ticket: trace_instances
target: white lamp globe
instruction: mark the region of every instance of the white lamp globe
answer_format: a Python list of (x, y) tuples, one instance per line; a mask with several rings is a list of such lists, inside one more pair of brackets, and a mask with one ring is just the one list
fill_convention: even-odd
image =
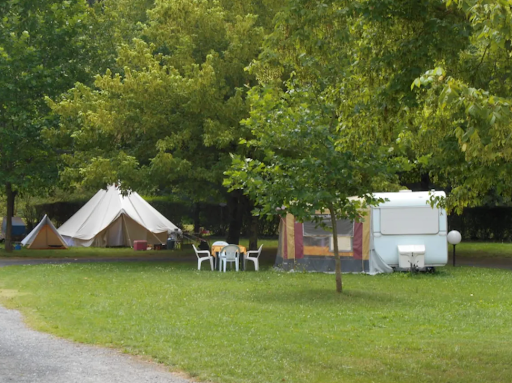
[(455, 245), (459, 244), (461, 241), (461, 234), (457, 230), (453, 230), (449, 232), (447, 236), (447, 240), (450, 244)]

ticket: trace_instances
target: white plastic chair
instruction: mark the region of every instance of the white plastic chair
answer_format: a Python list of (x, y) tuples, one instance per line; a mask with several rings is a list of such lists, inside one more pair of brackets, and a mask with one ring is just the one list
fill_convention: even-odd
[[(212, 249), (213, 247), (214, 246), (227, 246), (228, 244), (227, 242), (223, 241), (217, 241), (212, 244)], [(218, 269), (220, 272), (221, 268), (221, 264), (219, 259), (216, 259), (215, 261), (218, 265)], [(217, 253), (220, 254), (220, 252)]]
[[(259, 269), (259, 257), (261, 254), (263, 244), (258, 248), (260, 249), (256, 250), (247, 251), (245, 258), (246, 261), (249, 260), (254, 262), (255, 270), (256, 271), (260, 270)], [(251, 254), (256, 255), (251, 257)]]
[(240, 250), (238, 246), (236, 245), (227, 245), (219, 252), (220, 267), (223, 268), (223, 271), (226, 272), (226, 266), (228, 262), (232, 263), (233, 261), (235, 264), (235, 268), (238, 273), (239, 269), (239, 258)]
[[(192, 244), (193, 247), (195, 252), (198, 259), (198, 270), (201, 270), (201, 263), (206, 260), (209, 260), (210, 262), (212, 272), (214, 270), (213, 263), (213, 258), (211, 255), (210, 251), (206, 250), (198, 250), (194, 244)], [(207, 255), (202, 257), (201, 257), (200, 254), (202, 254)]]

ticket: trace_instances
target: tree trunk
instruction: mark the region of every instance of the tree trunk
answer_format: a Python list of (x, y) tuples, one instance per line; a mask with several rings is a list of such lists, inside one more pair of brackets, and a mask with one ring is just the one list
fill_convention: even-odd
[(240, 232), (242, 224), (240, 216), (240, 191), (236, 190), (230, 193), (229, 193), (227, 202), (228, 206), (229, 222), (228, 231), (226, 241), (230, 244), (239, 244)]
[(194, 228), (193, 230), (195, 234), (201, 233), (200, 232), (200, 204), (198, 203), (196, 203), (194, 207), (193, 217), (194, 223)]
[(258, 229), (259, 217), (257, 216), (252, 215), (252, 210), (254, 209), (254, 205), (251, 201), (249, 204), (250, 223), (249, 230), (249, 250), (257, 250), (258, 248)]
[(336, 286), (336, 290), (338, 293), (342, 293), (342, 283), (341, 266), (341, 262), (339, 254), (337, 232), (337, 224), (335, 212), (333, 207), (331, 206), (329, 210), (331, 218), (332, 229), (333, 239), (334, 254), (335, 260), (335, 266)]
[(430, 178), (429, 173), (422, 173), (421, 176), (421, 182), (420, 180), (421, 190), (424, 191), (430, 191)]
[(12, 218), (14, 214), (14, 203), (15, 195), (12, 189), (12, 185), (8, 182), (5, 186), (6, 195), (7, 199), (7, 206), (6, 223), (5, 244), (5, 248), (6, 252), (10, 253), (13, 249), (12, 242)]

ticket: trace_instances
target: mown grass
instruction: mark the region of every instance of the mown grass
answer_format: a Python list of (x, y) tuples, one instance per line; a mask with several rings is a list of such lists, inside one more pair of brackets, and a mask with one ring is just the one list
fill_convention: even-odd
[(163, 250), (157, 251), (135, 251), (130, 248), (95, 248), (91, 247), (87, 248), (77, 248), (79, 247), (64, 249), (40, 249), (34, 250), (23, 248), (20, 250), (15, 250), (10, 253), (6, 253), (3, 244), (0, 248), (0, 258), (83, 258), (118, 258), (142, 256), (154, 256), (158, 255), (163, 256), (172, 256), (181, 255), (180, 251)]
[[(468, 258), (472, 257), (493, 258), (512, 258), (512, 243), (504, 243), (482, 242), (462, 242), (456, 246), (456, 255), (459, 256)], [(452, 251), (452, 247), (450, 244), (449, 248), (450, 254)]]
[[(92, 247), (86, 248), (75, 247), (66, 249), (49, 249), (33, 250), (25, 248), (8, 253), (4, 250), (4, 244), (0, 244), (0, 258), (95, 258), (119, 258), (142, 257), (179, 257), (194, 256), (193, 248), (189, 247), (182, 250), (163, 250), (135, 251), (131, 248), (96, 248)], [(272, 251), (275, 257), (277, 250), (277, 239), (262, 239), (258, 241), (258, 246), (263, 244), (266, 252)], [(249, 245), (249, 240), (245, 238), (241, 238), (239, 243), (247, 248)], [(212, 243), (217, 240), (222, 240), (224, 239), (208, 238), (209, 242)]]
[[(169, 250), (137, 252), (130, 248), (80, 248), (37, 250), (32, 250), (24, 248), (20, 250), (14, 251), (10, 254), (5, 252), (3, 244), (0, 244), (0, 258), (114, 258), (137, 257), (149, 256), (176, 257), (186, 256), (194, 254), (191, 248), (183, 250)], [(464, 258), (512, 258), (512, 243), (476, 242), (463, 242), (456, 246), (457, 257)], [(259, 239), (258, 246), (263, 244), (265, 253), (276, 255), (278, 242), (277, 239)], [(246, 238), (240, 238), (240, 244), (248, 248), (249, 240)], [(212, 243), (217, 240), (224, 240), (223, 238), (211, 237), (207, 237), (208, 241)], [(452, 246), (448, 245), (448, 250), (451, 255), (452, 252)]]
[(434, 274), (344, 275), (345, 292), (340, 295), (334, 293), (334, 275), (277, 272), (269, 268), (261, 272), (223, 273), (194, 270), (194, 264), (144, 263), (113, 263), (28, 266), (11, 266), (0, 269), (0, 302), (23, 312), (32, 326), (76, 341), (115, 347), (130, 353), (146, 356), (205, 381), (222, 382), (504, 382), (512, 382), (512, 325), (512, 275), (509, 271), (471, 268), (444, 268)]

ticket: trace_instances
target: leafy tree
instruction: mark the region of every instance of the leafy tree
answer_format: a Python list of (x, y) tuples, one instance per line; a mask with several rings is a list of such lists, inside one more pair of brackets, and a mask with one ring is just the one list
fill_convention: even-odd
[(121, 44), (125, 43), (129, 44), (135, 38), (140, 37), (142, 31), (147, 20), (147, 11), (153, 8), (156, 0), (88, 0), (88, 2), (93, 9), (97, 22), (94, 28), (94, 40), (98, 46), (97, 49), (98, 57), (102, 57), (107, 66), (102, 66), (103, 71), (107, 67), (114, 71), (121, 71), (123, 68), (116, 65), (117, 51)]
[(426, 186), (432, 182), (452, 191), (446, 203), (448, 209), (480, 204), (489, 193), (502, 195), (509, 202), (512, 195), (510, 179), (510, 108), (511, 2), (482, 0), (436, 1), (325, 1), (292, 0), (277, 17), (276, 29), (267, 41), (266, 49), (254, 67), (261, 81), (279, 86), (290, 74), (322, 84), (319, 89), (335, 106), (344, 133), (350, 130), (354, 146), (369, 140), (389, 149), (388, 156), (401, 165), (401, 182), (423, 181)]
[(242, 189), (256, 201), (259, 207), (257, 214), (271, 216), (278, 214), (292, 213), (298, 220), (309, 220), (317, 211), (330, 213), (334, 247), (336, 282), (336, 291), (342, 292), (341, 266), (338, 248), (336, 220), (341, 219), (362, 220), (360, 209), (381, 202), (372, 196), (375, 187), (384, 187), (391, 179), (392, 168), (389, 167), (381, 150), (370, 142), (361, 142), (357, 150), (339, 140), (339, 122), (336, 116), (336, 107), (320, 94), (315, 85), (305, 80), (293, 79), (286, 82), (286, 92), (271, 86), (255, 87), (251, 92), (251, 116), (244, 123), (252, 129), (254, 138), (246, 143), (257, 156), (253, 158), (234, 157), (233, 168), (227, 172), (229, 178), (226, 183), (233, 188)]
[(50, 111), (44, 100), (45, 96), (54, 97), (70, 87), (76, 81), (88, 83), (92, 74), (101, 66), (102, 59), (95, 56), (91, 47), (98, 43), (92, 39), (92, 27), (95, 15), (91, 13), (85, 0), (64, 1), (50, 0), (33, 1), (25, 0), (7, 0), (0, 3), (0, 136), (0, 181), (7, 199), (7, 219), (6, 250), (11, 252), (11, 218), (13, 214), (15, 194), (21, 191), (28, 191), (32, 193), (53, 183), (57, 177), (56, 150), (41, 137), (41, 131), (56, 124), (56, 119), (49, 114)]
[[(291, 0), (277, 18), (276, 28), (266, 41), (265, 49), (252, 68), (261, 86), (253, 90), (251, 118), (247, 122), (256, 138), (247, 144), (263, 152), (263, 160), (235, 157), (233, 170), (229, 172), (231, 186), (242, 188), (261, 204), (261, 212), (272, 215), (281, 207), (303, 219), (320, 210), (330, 210), (334, 230), (335, 217), (357, 218), (358, 202), (347, 197), (361, 196), (368, 204), (372, 204), (371, 192), (395, 188), (397, 183), (389, 176), (396, 171), (424, 173), (434, 168), (431, 155), (436, 143), (429, 134), (423, 134), (421, 122), (423, 100), (410, 88), (413, 81), (438, 60), (456, 64), (461, 47), (468, 47), (470, 26), (462, 12), (447, 9), (441, 1), (424, 2), (410, 1), (325, 1)], [(341, 276), (337, 259), (337, 290), (341, 291)]]
[[(226, 191), (222, 186), (223, 173), (230, 164), (230, 154), (246, 149), (238, 146), (238, 141), (249, 133), (238, 122), (249, 114), (246, 96), (247, 89), (255, 83), (254, 76), (243, 69), (259, 54), (270, 12), (261, 17), (246, 12), (262, 8), (259, 2), (226, 2), (226, 7), (215, 1), (158, 1), (147, 14), (148, 18), (139, 39), (121, 45), (118, 50), (117, 66), (123, 69), (116, 73), (109, 71), (96, 77), (94, 88), (78, 84), (58, 101), (49, 103), (53, 110), (63, 117), (60, 131), (55, 136), (74, 150), (73, 156), (65, 156), (67, 167), (63, 175), (69, 182), (83, 182), (96, 187), (121, 179), (123, 187), (151, 190), (164, 188), (188, 197), (195, 202), (225, 199)], [(240, 198), (236, 191), (227, 199), (232, 211), (236, 212)], [(238, 242), (239, 225), (230, 225), (230, 242)]]
[(414, 81), (413, 87), (421, 87), (418, 96), (422, 107), (416, 119), (430, 132), (421, 136), (433, 141), (431, 163), (436, 169), (436, 182), (451, 186), (451, 194), (446, 202), (449, 208), (455, 208), (460, 212), (464, 206), (477, 206), (484, 202), (489, 194), (501, 196), (504, 203), (512, 201), (511, 163), (512, 147), (512, 115), (511, 111), (512, 71), (511, 59), (512, 55), (512, 18), (511, 1), (446, 1), (446, 12), (457, 12), (463, 15), (469, 24), (467, 44), (463, 45), (453, 60), (439, 59), (432, 64), (437, 67), (426, 72)]

